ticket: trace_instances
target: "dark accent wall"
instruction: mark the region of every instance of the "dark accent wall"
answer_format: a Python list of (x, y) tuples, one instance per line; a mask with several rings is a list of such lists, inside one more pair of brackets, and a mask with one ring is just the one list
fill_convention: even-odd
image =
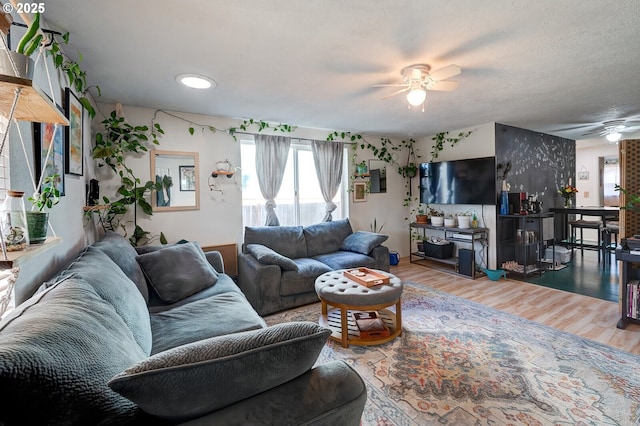
[[(496, 123), (495, 140), (496, 164), (511, 162), (511, 170), (506, 179), (510, 186), (510, 192), (526, 192), (537, 197), (542, 203), (543, 212), (547, 212), (551, 207), (563, 207), (563, 198), (557, 193), (560, 187), (569, 183), (569, 178), (576, 185), (575, 167), (576, 149), (575, 140), (567, 139), (542, 133)], [(498, 197), (501, 187), (501, 181), (497, 181), (496, 186), (496, 197)]]

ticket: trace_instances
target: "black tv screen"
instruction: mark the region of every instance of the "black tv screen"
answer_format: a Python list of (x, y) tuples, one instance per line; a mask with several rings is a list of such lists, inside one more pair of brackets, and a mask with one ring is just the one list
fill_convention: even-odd
[(495, 157), (480, 158), (450, 161), (427, 163), (420, 163), (420, 202), (428, 204), (457, 204), (496, 205), (496, 174)]

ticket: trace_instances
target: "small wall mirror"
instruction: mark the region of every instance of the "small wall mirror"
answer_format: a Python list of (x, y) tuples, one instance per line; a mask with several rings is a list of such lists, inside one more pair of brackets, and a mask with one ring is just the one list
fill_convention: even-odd
[(386, 167), (387, 163), (382, 160), (369, 160), (370, 186), (370, 193), (386, 193)]
[(151, 150), (151, 180), (162, 185), (162, 191), (152, 191), (151, 202), (153, 211), (166, 211), (195, 210), (199, 209), (199, 192), (198, 153), (191, 152)]

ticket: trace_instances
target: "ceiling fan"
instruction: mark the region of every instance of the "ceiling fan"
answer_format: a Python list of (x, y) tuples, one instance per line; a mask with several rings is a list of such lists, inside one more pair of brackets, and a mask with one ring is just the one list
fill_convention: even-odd
[(603, 125), (596, 129), (583, 134), (582, 136), (588, 136), (597, 134), (601, 136), (605, 136), (608, 141), (613, 143), (618, 141), (621, 137), (621, 133), (635, 131), (640, 129), (640, 125), (629, 125), (636, 122), (629, 121), (622, 119), (606, 121), (601, 124)]
[(382, 84), (374, 85), (374, 87), (401, 87), (403, 88), (383, 98), (387, 99), (400, 93), (407, 92), (407, 99), (409, 103), (409, 108), (422, 105), (422, 110), (424, 113), (424, 104), (427, 90), (452, 91), (457, 88), (458, 83), (451, 81), (442, 81), (449, 78), (461, 74), (461, 68), (455, 65), (450, 65), (433, 72), (431, 72), (431, 66), (427, 64), (415, 64), (403, 68), (401, 72), (403, 83), (393, 84)]

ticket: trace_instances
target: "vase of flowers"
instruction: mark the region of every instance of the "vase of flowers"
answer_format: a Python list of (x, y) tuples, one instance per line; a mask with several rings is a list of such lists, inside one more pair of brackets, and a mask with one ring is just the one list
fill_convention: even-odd
[(563, 198), (564, 200), (564, 208), (568, 208), (572, 207), (573, 200), (575, 199), (575, 195), (579, 192), (577, 188), (570, 184), (562, 187), (561, 187), (559, 191), (558, 191)]

